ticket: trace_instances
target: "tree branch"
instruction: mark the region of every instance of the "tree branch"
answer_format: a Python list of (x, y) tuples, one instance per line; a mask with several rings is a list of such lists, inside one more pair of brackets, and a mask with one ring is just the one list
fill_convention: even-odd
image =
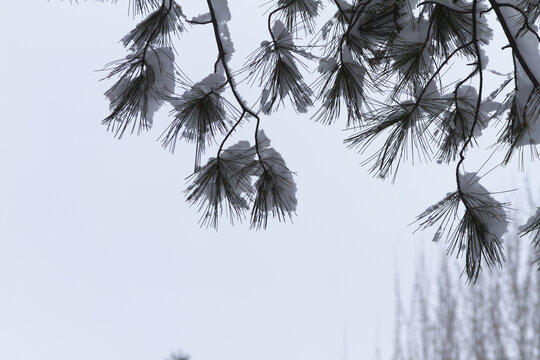
[[(219, 54), (218, 56), (223, 68), (228, 82), (232, 92), (239, 106), (242, 108), (243, 112), (253, 116), (256, 120), (255, 143), (255, 149), (263, 170), (266, 170), (260, 153), (258, 135), (258, 131), (260, 124), (260, 117), (247, 106), (237, 90), (233, 75), (226, 60), (226, 54), (221, 37), (220, 38), (219, 26), (214, 8), (211, 0), (207, 0), (209, 10), (214, 31), (215, 39)], [(232, 132), (235, 127), (233, 127), (230, 132)]]
[(270, 12), (268, 16), (267, 23), (268, 30), (271, 36), (273, 43), (275, 44), (277, 41), (274, 34), (273, 35), (271, 20), (272, 16), (278, 12), (285, 9), (294, 3), (297, 0), (291, 0), (286, 4), (282, 6), (277, 8)]
[(184, 20), (188, 23), (196, 25), (203, 25), (212, 24), (212, 22), (211, 20), (205, 21), (186, 20)]
[(522, 15), (524, 19), (524, 23), (521, 29), (525, 28), (535, 36), (540, 43), (540, 36), (532, 27), (529, 23), (529, 20), (527, 15), (524, 10), (523, 10), (516, 6), (512, 4), (503, 3), (499, 3), (498, 6), (501, 7), (508, 7), (513, 9), (518, 12)]
[(456, 179), (458, 191), (465, 207), (468, 208), (467, 203), (463, 201), (463, 190), (459, 171), (465, 159), (464, 153), (474, 137), (474, 131), (478, 122), (483, 90), (483, 72), (481, 52), (477, 36), (477, 17), (476, 12), (477, 4), (477, 0), (474, 0), (472, 6), (473, 25), (472, 34), (472, 40), (476, 54), (476, 69), (470, 74), (468, 78), (477, 73), (479, 74), (479, 79), (478, 94), (474, 118), (470, 131), (468, 139), (465, 142), (459, 154), (460, 159), (456, 167)]
[(503, 15), (500, 8), (503, 5), (498, 3), (494, 0), (489, 0), (492, 7), (495, 12), (498, 19), (509, 42), (514, 54), (515, 55), (524, 71), (527, 75), (529, 79), (532, 83), (535, 88), (540, 88), (540, 84), (532, 72), (530, 68), (522, 54), (512, 33), (511, 32), (505, 17)]

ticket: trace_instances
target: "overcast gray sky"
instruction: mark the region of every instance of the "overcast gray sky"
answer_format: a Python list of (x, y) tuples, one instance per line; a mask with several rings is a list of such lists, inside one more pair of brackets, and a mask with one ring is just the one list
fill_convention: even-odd
[[(272, 221), (266, 231), (249, 231), (247, 223), (231, 227), (223, 220), (219, 232), (198, 228), (198, 213), (184, 202), (185, 177), (191, 174), (194, 148), (182, 144), (172, 156), (155, 141), (167, 124), (169, 107), (155, 115), (156, 127), (148, 133), (117, 140), (99, 123), (108, 114), (108, 104), (102, 94), (113, 83), (100, 80), (106, 73), (93, 71), (126, 54), (117, 41), (138, 22), (128, 16), (126, 1), (115, 5), (89, 2), (77, 5), (56, 1), (32, 0), (5, 2), (0, 13), (0, 32), (3, 36), (0, 64), (0, 102), (2, 130), (0, 134), (0, 309), (0, 358), (14, 360), (160, 360), (180, 349), (192, 355), (192, 360), (260, 360), (281, 359), (340, 360), (373, 358), (377, 328), (384, 355), (389, 356), (394, 306), (394, 272), (399, 272), (407, 288), (414, 266), (414, 255), (424, 243), (429, 257), (443, 249), (431, 244), (428, 234), (411, 236), (414, 227), (408, 226), (417, 214), (455, 188), (452, 168), (430, 164), (403, 165), (395, 185), (373, 179), (359, 163), (362, 157), (342, 146), (344, 122), (328, 128), (286, 109), (263, 119), (263, 126), (274, 146), (298, 175), (298, 216), (291, 225)], [(233, 18), (230, 27), (236, 50), (232, 64), (238, 70), (244, 59), (266, 36), (261, 1), (229, 0)], [(210, 73), (217, 53), (210, 28), (192, 28), (177, 45), (179, 66), (195, 81)], [(248, 100), (256, 91), (243, 88)], [(199, 14), (194, 4), (185, 10)]]

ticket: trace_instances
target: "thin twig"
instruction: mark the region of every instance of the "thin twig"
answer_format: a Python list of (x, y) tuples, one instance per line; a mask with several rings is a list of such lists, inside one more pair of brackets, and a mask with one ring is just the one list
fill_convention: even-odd
[(215, 38), (218, 49), (219, 55), (218, 55), (223, 68), (232, 93), (238, 104), (244, 112), (252, 116), (256, 119), (255, 144), (256, 152), (263, 170), (266, 171), (259, 148), (258, 131), (260, 124), (260, 117), (247, 106), (237, 90), (235, 81), (226, 59), (226, 54), (220, 34), (219, 26), (214, 8), (211, 0), (207, 0), (209, 10), (214, 31)]

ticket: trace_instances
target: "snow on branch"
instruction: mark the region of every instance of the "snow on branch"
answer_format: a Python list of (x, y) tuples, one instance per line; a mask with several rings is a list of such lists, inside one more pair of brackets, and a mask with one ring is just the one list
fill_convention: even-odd
[(288, 217), (290, 220), (296, 209), (297, 202), (296, 197), (296, 184), (293, 179), (293, 173), (288, 169), (282, 156), (274, 149), (270, 145), (270, 141), (261, 130), (258, 135), (259, 141), (260, 161), (256, 163), (254, 170), (257, 179), (252, 190), (253, 204), (251, 214), (251, 227), (257, 229), (266, 228), (269, 215), (276, 217), (281, 221), (285, 221)]

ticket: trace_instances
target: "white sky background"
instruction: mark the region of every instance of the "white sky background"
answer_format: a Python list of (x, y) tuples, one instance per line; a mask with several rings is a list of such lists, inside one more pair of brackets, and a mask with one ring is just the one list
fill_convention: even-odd
[[(438, 253), (444, 247), (431, 245), (429, 234), (410, 236), (415, 227), (408, 226), (417, 214), (455, 188), (452, 168), (432, 164), (402, 165), (396, 184), (375, 180), (358, 164), (362, 157), (342, 145), (344, 122), (328, 128), (286, 109), (263, 119), (263, 128), (297, 176), (298, 216), (292, 225), (271, 221), (266, 231), (250, 231), (248, 223), (230, 227), (224, 218), (218, 232), (198, 228), (199, 213), (184, 202), (185, 177), (192, 172), (194, 146), (181, 145), (173, 156), (155, 141), (170, 119), (167, 107), (155, 115), (156, 127), (149, 133), (117, 140), (99, 123), (108, 113), (108, 103), (102, 94), (113, 82), (98, 82), (106, 73), (92, 71), (126, 55), (118, 40), (137, 24), (127, 13), (127, 3), (111, 4), (29, 0), (4, 2), (0, 16), (0, 32), (3, 36), (3, 54), (0, 60), (0, 106), (1, 110), (0, 159), (3, 174), (0, 183), (0, 358), (14, 360), (40, 359), (63, 360), (160, 360), (180, 349), (190, 354), (193, 360), (262, 360), (279, 359), (342, 360), (373, 358), (378, 328), (383, 358), (390, 356), (394, 306), (394, 271), (410, 281), (419, 244), (427, 244), (428, 255)], [(233, 19), (229, 24), (236, 50), (231, 66), (238, 70), (246, 56), (268, 37), (260, 1), (229, 0)], [(179, 65), (195, 81), (210, 73), (217, 54), (211, 26), (192, 28), (177, 45)], [(499, 177), (494, 191), (507, 189), (512, 183)], [(242, 88), (247, 99), (259, 90)], [(502, 175), (513, 179), (514, 166)]]

